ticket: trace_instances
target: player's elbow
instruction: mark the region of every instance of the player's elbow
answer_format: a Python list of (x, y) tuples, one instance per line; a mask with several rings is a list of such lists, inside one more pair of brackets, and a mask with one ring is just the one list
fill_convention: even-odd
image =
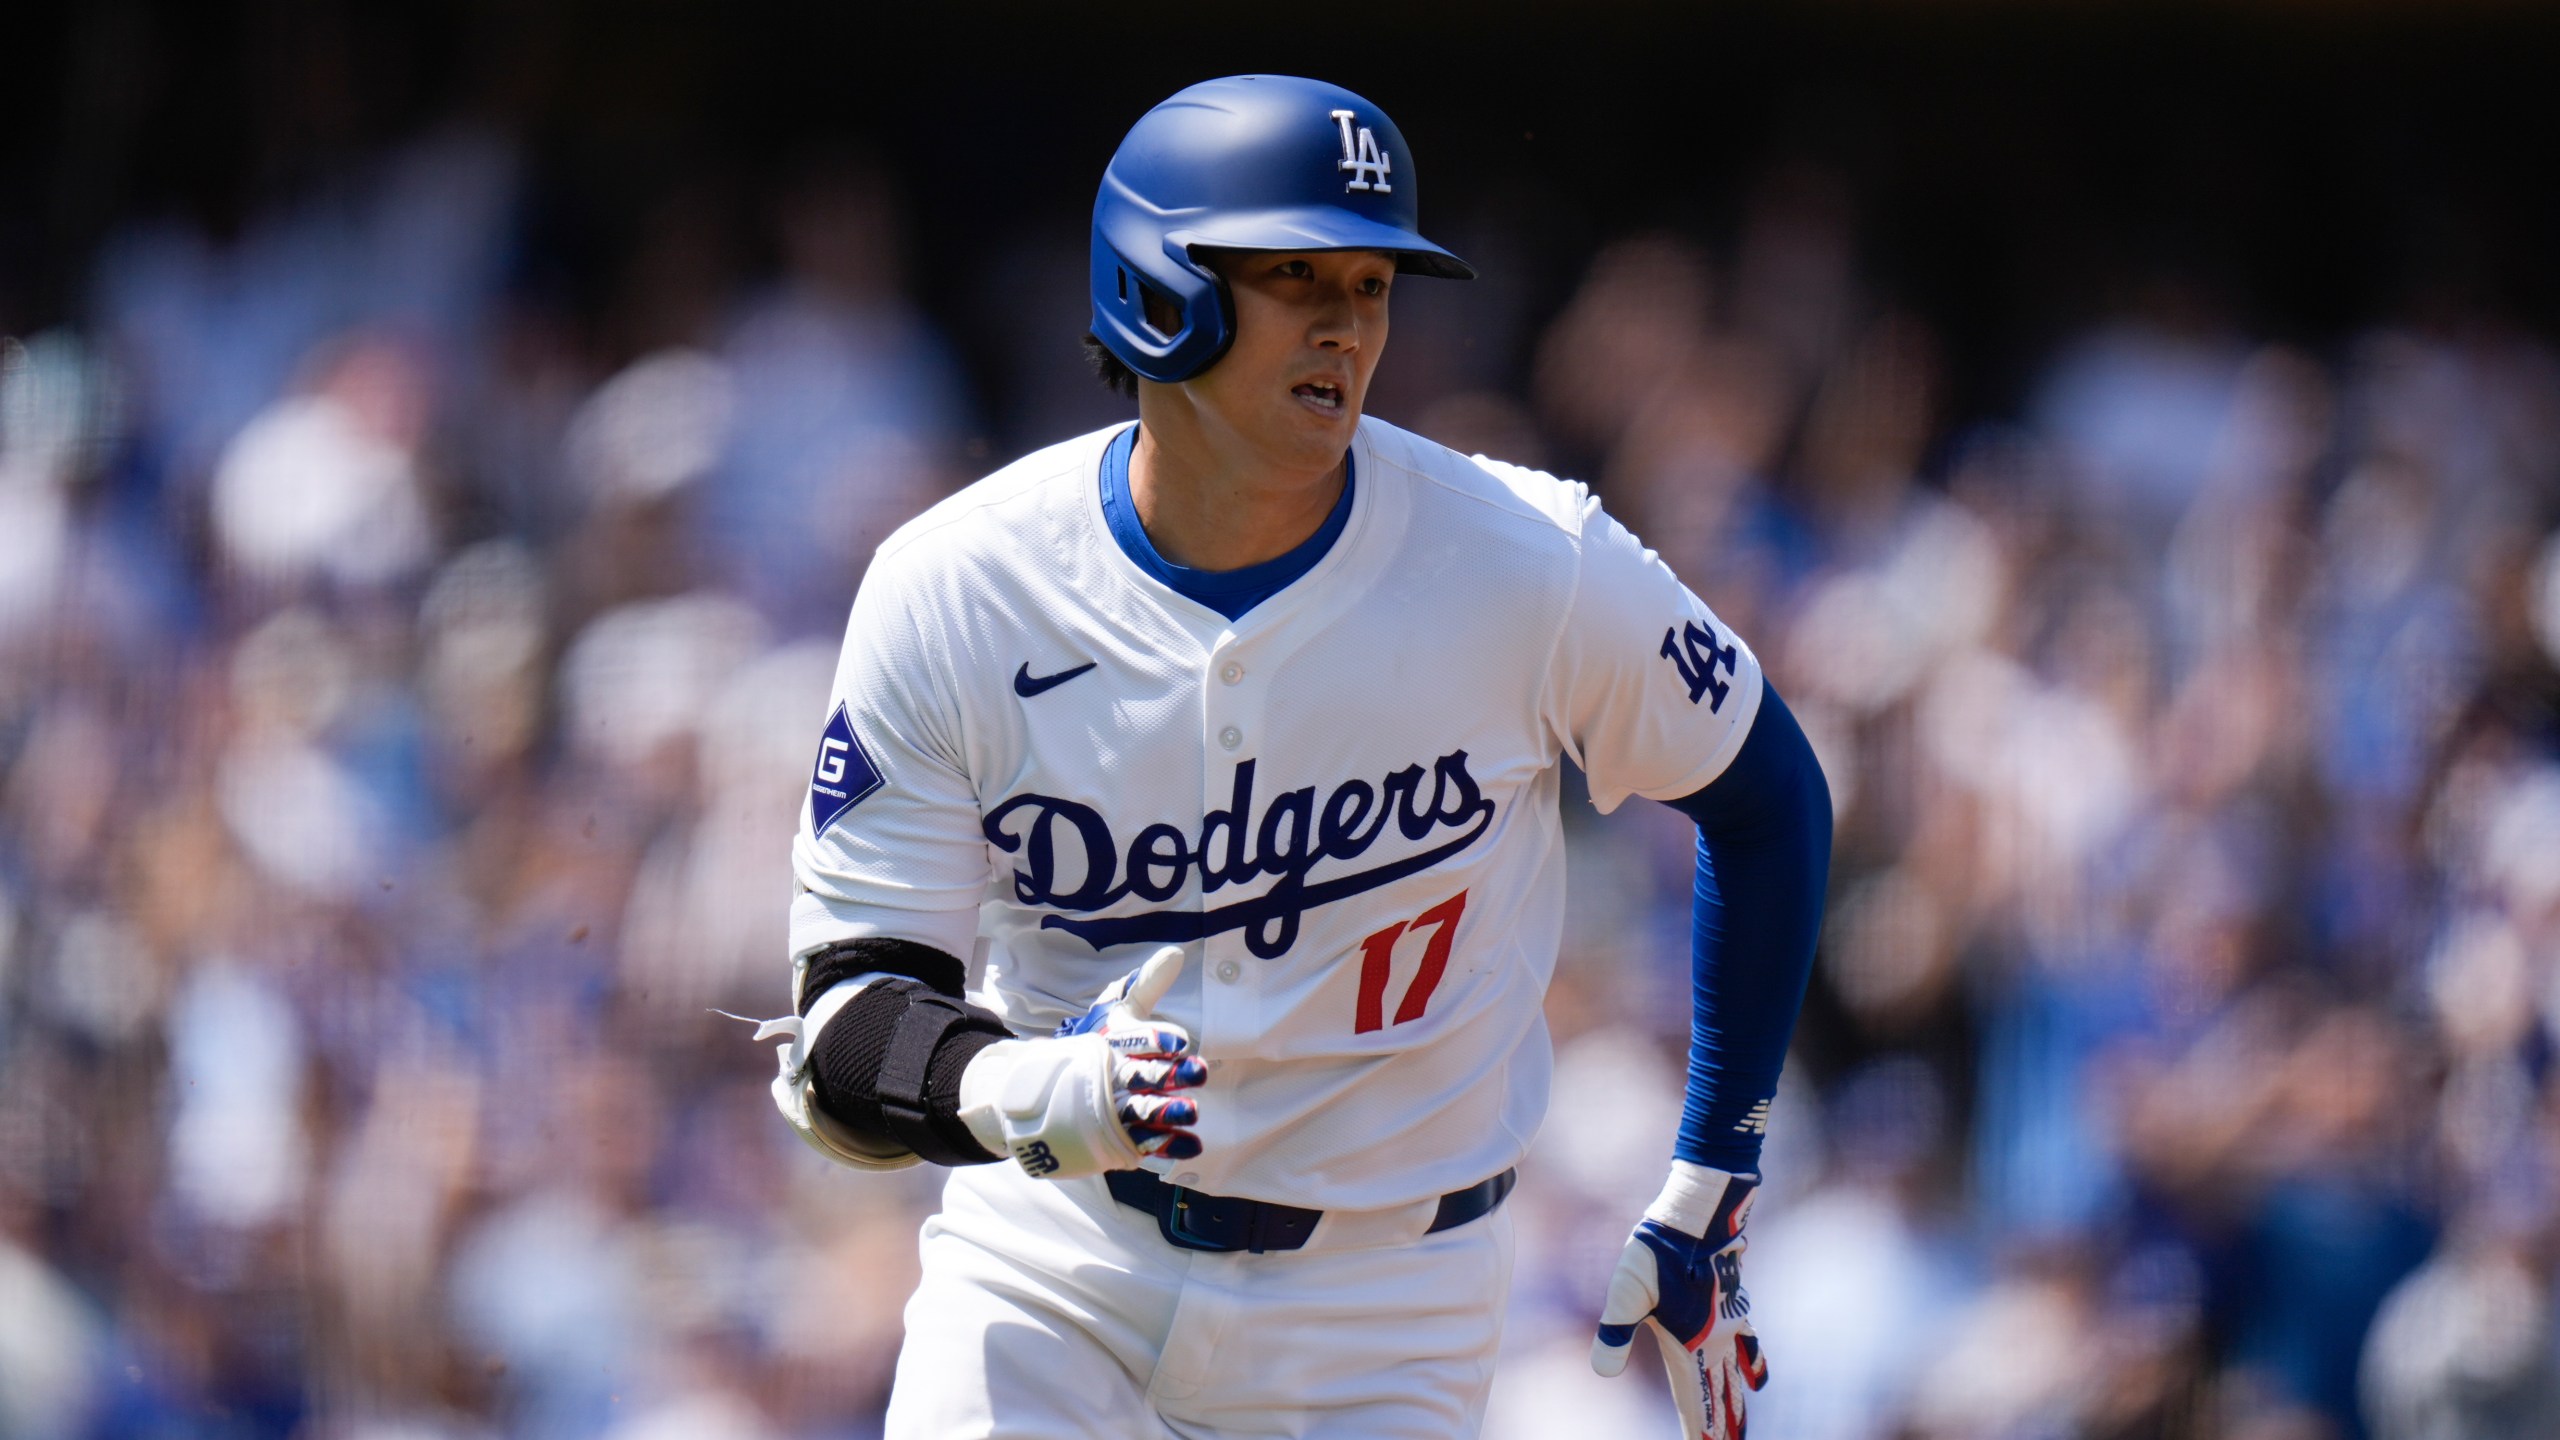
[(1753, 765), (1761, 777), (1758, 825), (1797, 835), (1803, 852), (1821, 872), (1830, 870), (1830, 776), (1823, 775), (1823, 759), (1812, 751), (1812, 742), (1773, 686), (1761, 693), (1761, 709), (1753, 720), (1746, 748), (1760, 748)]
[(1834, 823), (1834, 803), (1828, 779), (1809, 738), (1773, 688), (1766, 692), (1763, 713), (1758, 723), (1782, 720), (1793, 811), (1811, 831), (1811, 848), (1827, 859), (1830, 852)]

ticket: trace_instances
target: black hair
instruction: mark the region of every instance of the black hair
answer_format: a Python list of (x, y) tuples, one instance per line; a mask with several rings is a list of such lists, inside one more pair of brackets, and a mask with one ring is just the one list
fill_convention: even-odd
[(1112, 392), (1133, 399), (1137, 398), (1139, 377), (1130, 367), (1104, 345), (1096, 335), (1088, 331), (1082, 341), (1086, 356), (1098, 379)]

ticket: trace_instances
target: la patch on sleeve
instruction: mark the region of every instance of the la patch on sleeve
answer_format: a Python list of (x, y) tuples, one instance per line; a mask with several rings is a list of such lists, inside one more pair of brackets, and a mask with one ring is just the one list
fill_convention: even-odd
[(876, 767), (851, 728), (846, 707), (840, 702), (833, 712), (821, 738), (811, 780), (809, 802), (813, 834), (823, 834), (837, 818), (880, 788), (883, 783)]

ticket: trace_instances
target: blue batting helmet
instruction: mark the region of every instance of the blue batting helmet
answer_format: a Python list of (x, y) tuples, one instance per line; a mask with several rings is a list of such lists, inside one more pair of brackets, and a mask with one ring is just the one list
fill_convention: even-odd
[[(1473, 278), (1471, 266), (1418, 234), (1416, 190), (1410, 152), (1397, 128), (1379, 108), (1346, 89), (1304, 78), (1260, 75), (1217, 79), (1191, 86), (1153, 108), (1129, 131), (1104, 174), (1094, 208), (1091, 255), (1092, 325), (1094, 335), (1136, 374), (1166, 383), (1204, 371), (1227, 349), (1235, 332), (1232, 304), (1223, 281), (1196, 256), (1197, 250), (1381, 250), (1395, 253), (1399, 271), (1459, 279)], [(1144, 300), (1149, 288), (1173, 304), (1180, 324), (1169, 334), (1149, 323)]]

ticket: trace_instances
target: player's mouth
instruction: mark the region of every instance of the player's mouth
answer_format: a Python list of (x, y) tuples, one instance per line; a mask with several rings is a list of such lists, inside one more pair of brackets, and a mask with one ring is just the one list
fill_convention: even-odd
[(1292, 393), (1308, 406), (1326, 415), (1339, 415), (1344, 407), (1344, 394), (1341, 386), (1329, 382), (1311, 381), (1293, 387)]

